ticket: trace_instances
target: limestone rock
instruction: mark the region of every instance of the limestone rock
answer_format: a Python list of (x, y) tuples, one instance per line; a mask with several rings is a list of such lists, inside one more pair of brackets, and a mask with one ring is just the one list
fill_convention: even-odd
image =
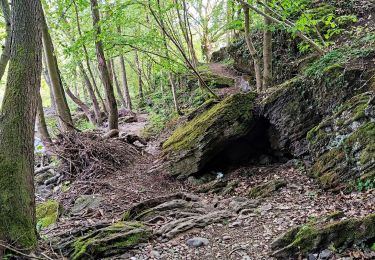
[(321, 223), (321, 222), (298, 226), (290, 230), (275, 240), (271, 245), (271, 246), (274, 251), (272, 255), (279, 259), (288, 259), (289, 257), (293, 257), (299, 254), (304, 254), (316, 252), (331, 247), (338, 249), (343, 249), (349, 246), (358, 245), (364, 242), (369, 241), (375, 238), (375, 214), (371, 214), (362, 218), (354, 218), (338, 221)]
[(72, 215), (80, 215), (84, 213), (85, 213), (85, 211), (90, 209), (90, 210), (99, 208), (100, 205), (103, 199), (100, 195), (96, 195), (94, 194), (92, 195), (82, 195), (76, 199), (73, 206), (70, 211)]
[(347, 187), (350, 183), (360, 178), (364, 180), (375, 176), (375, 115), (371, 112), (375, 111), (375, 106), (369, 102), (375, 93), (368, 92), (356, 96), (343, 104), (337, 112), (324, 120), (310, 131), (307, 136), (309, 143), (309, 147), (313, 154), (315, 162), (311, 170), (313, 175), (318, 178), (324, 188), (340, 188)]
[(176, 176), (180, 178), (186, 178), (193, 174), (201, 171), (213, 157), (223, 150), (226, 144), (245, 135), (251, 130), (253, 121), (253, 109), (255, 93), (248, 93), (246, 94), (236, 94), (222, 101), (176, 130), (166, 141), (163, 145), (163, 157), (166, 162), (164, 167), (172, 176)]

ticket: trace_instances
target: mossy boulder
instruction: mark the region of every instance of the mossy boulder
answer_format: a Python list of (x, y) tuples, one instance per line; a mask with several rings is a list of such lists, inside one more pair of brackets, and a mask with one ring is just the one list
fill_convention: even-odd
[(58, 202), (54, 200), (49, 200), (47, 201), (37, 205), (36, 210), (36, 214), (37, 226), (40, 228), (45, 228), (51, 225), (56, 223), (58, 219), (62, 212), (62, 207), (59, 202)]
[(268, 183), (258, 185), (250, 189), (248, 196), (251, 198), (262, 198), (270, 196), (272, 193), (287, 185), (286, 181), (282, 179), (278, 179), (280, 180), (274, 180), (267, 182)]
[(224, 149), (225, 145), (233, 141), (246, 135), (252, 128), (254, 122), (253, 113), (254, 101), (256, 96), (253, 92), (244, 94), (240, 93), (229, 97), (220, 102), (174, 131), (172, 135), (163, 143), (163, 156), (165, 163), (165, 169), (173, 176), (177, 176), (180, 178), (186, 178), (193, 174), (198, 172), (203, 169), (210, 160)]
[(140, 243), (144, 243), (148, 241), (152, 233), (150, 229), (137, 222), (119, 222), (110, 226), (93, 231), (89, 234), (79, 238), (73, 243), (73, 252), (70, 259), (97, 259), (123, 253), (132, 248)]
[(326, 248), (333, 247), (339, 250), (341, 250), (351, 246), (359, 245), (362, 243), (370, 241), (375, 238), (375, 214), (371, 214), (362, 218), (352, 218), (339, 221), (333, 221), (324, 223), (320, 222), (311, 223), (295, 227), (279, 237), (270, 245), (274, 251), (272, 255), (278, 259), (287, 259), (295, 257), (298, 255), (306, 255), (309, 253), (314, 253)]
[(309, 131), (307, 138), (309, 144), (309, 148), (315, 160), (315, 162), (311, 169), (312, 174), (318, 178), (324, 188), (347, 188), (359, 178), (364, 179), (375, 177), (375, 102), (373, 102), (375, 94), (374, 92), (368, 92), (356, 96), (347, 101), (330, 116), (325, 119), (318, 125)]

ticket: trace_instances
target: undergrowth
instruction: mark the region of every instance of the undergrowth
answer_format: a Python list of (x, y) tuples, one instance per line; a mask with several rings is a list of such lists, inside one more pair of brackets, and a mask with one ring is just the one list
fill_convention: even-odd
[(375, 34), (369, 32), (366, 36), (360, 39), (352, 44), (348, 46), (344, 46), (333, 50), (329, 52), (325, 55), (313, 63), (305, 69), (304, 74), (311, 77), (320, 77), (324, 76), (325, 72), (335, 67), (344, 67), (346, 63), (354, 59), (358, 59), (367, 57), (373, 52), (375, 52), (375, 48), (373, 44), (375, 43)]

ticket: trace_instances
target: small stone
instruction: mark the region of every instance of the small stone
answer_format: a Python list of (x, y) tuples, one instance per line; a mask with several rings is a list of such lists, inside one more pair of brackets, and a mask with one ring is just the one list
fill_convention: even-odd
[(307, 258), (307, 260), (317, 260), (317, 255), (315, 254), (309, 254)]
[(225, 237), (224, 235), (222, 239), (226, 241), (226, 240), (230, 240), (232, 237), (228, 235), (225, 235)]
[(332, 257), (332, 252), (330, 250), (326, 249), (324, 250), (320, 253), (319, 258), (321, 260), (326, 260), (330, 259), (331, 255)]
[(159, 259), (161, 256), (159, 252), (155, 250), (152, 250), (151, 252), (151, 256), (155, 258)]
[(242, 225), (242, 222), (241, 221), (238, 221), (234, 222), (230, 224), (229, 225), (230, 229), (231, 228), (237, 227)]
[(209, 244), (209, 240), (205, 238), (197, 237), (189, 239), (186, 242), (186, 244), (192, 247), (196, 247), (207, 246)]

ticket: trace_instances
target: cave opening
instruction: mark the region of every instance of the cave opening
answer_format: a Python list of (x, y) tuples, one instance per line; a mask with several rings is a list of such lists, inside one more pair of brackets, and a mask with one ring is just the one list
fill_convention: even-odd
[(278, 163), (284, 163), (293, 158), (293, 156), (287, 151), (281, 149), (278, 140), (279, 140), (277, 131), (270, 122), (266, 118), (261, 116), (256, 118), (253, 126), (247, 135), (237, 139), (228, 141), (217, 155), (212, 158), (201, 172), (223, 172), (227, 170), (244, 166), (259, 165), (268, 165)]

